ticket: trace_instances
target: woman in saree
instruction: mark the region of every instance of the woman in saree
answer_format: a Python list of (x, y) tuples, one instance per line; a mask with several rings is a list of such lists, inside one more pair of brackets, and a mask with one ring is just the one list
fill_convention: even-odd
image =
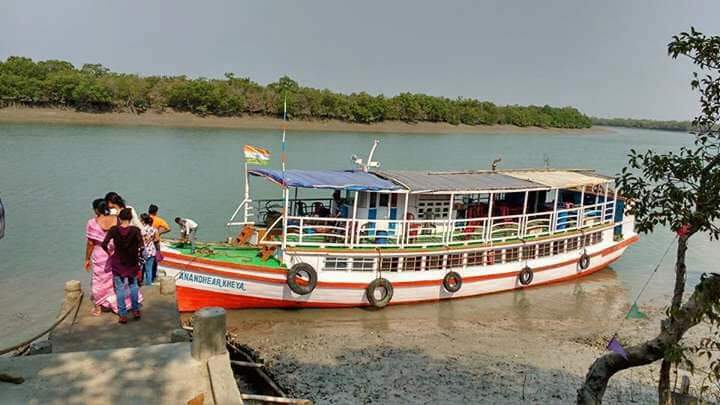
[[(85, 269), (92, 274), (92, 301), (94, 305), (91, 314), (98, 317), (104, 309), (118, 313), (118, 307), (112, 272), (109, 261), (109, 255), (102, 249), (101, 245), (105, 238), (108, 230), (117, 224), (117, 217), (110, 214), (109, 208), (104, 199), (93, 200), (94, 217), (88, 220), (86, 230), (87, 242), (85, 260)], [(130, 295), (125, 293), (127, 305), (130, 306)], [(108, 248), (112, 252), (113, 248), (112, 243)], [(139, 301), (142, 302), (142, 296)]]

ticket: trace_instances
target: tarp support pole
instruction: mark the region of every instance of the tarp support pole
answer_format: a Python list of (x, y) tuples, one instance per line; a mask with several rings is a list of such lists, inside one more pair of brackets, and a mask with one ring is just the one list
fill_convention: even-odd
[(527, 231), (527, 209), (528, 203), (529, 191), (525, 191), (523, 209), (522, 215), (520, 223), (519, 237), (522, 238), (524, 237)]
[(487, 228), (486, 233), (486, 239), (487, 241), (491, 241), (492, 233), (492, 217), (493, 207), (494, 197), (494, 193), (491, 192), (489, 195), (489, 204), (486, 228)]

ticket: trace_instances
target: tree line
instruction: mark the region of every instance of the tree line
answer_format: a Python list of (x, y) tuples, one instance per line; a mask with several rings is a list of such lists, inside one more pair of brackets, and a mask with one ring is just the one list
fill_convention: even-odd
[(602, 126), (625, 127), (631, 128), (652, 129), (687, 132), (692, 130), (692, 126), (690, 121), (675, 121), (671, 120), (667, 121), (643, 119), (619, 118), (607, 118), (591, 117), (592, 124)]
[(10, 105), (65, 107), (88, 112), (105, 112), (118, 111), (138, 113), (171, 109), (200, 115), (227, 116), (259, 115), (281, 117), (283, 112), (283, 101), (287, 99), (288, 119), (338, 120), (357, 123), (375, 123), (390, 120), (409, 122), (444, 122), (452, 124), (481, 125), (505, 124), (525, 127), (586, 128), (592, 126), (591, 119), (573, 107), (529, 106), (499, 106), (489, 102), (466, 98), (453, 99), (422, 94), (402, 93), (396, 96), (373, 95), (363, 92), (348, 94), (301, 86), (287, 75), (265, 86), (228, 72), (223, 79), (191, 78), (184, 76), (144, 76), (113, 72), (99, 64), (86, 64), (79, 68), (66, 61), (57, 60), (35, 61), (25, 57), (12, 56), (0, 62), (0, 107)]

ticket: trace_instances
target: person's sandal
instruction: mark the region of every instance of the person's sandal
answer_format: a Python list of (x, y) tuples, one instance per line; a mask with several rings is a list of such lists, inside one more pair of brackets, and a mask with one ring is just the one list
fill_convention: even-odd
[(122, 324), (126, 324), (128, 321), (128, 320), (127, 316), (119, 316), (119, 318), (118, 323)]
[(90, 312), (91, 316), (97, 317), (101, 316), (102, 312), (103, 311), (99, 308), (97, 308), (93, 307)]
[(135, 320), (140, 320), (141, 318), (141, 312), (139, 310), (135, 310), (134, 312), (133, 310), (133, 316)]

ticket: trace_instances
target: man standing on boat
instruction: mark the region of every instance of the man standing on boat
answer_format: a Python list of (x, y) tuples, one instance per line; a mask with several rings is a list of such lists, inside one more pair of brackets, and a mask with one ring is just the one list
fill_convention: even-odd
[(181, 243), (190, 243), (191, 249), (191, 253), (194, 253), (195, 249), (194, 243), (198, 227), (198, 225), (193, 219), (176, 217), (175, 222), (180, 226), (181, 236)]

